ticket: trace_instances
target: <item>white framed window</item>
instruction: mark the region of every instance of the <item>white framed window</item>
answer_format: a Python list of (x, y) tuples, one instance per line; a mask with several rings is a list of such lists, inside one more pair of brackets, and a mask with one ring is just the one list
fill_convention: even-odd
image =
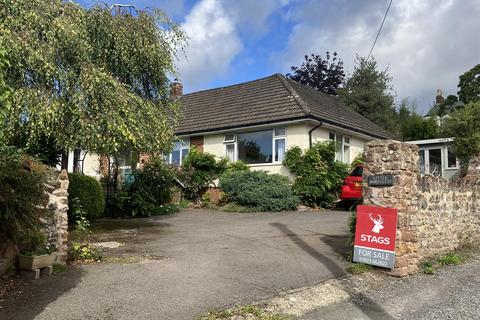
[(444, 177), (443, 167), (444, 168), (443, 162), (443, 158), (444, 152), (442, 147), (431, 147), (429, 148), (421, 148), (419, 151), (419, 155), (420, 159), (419, 163), (420, 167), (420, 172), (422, 175), (426, 174), (430, 174), (437, 177)]
[(349, 164), (351, 163), (351, 152), (350, 145), (351, 139), (349, 136), (345, 136), (334, 132), (330, 132), (329, 135), (329, 140), (335, 141), (336, 143), (336, 149), (335, 160), (343, 162)]
[(245, 132), (234, 134), (227, 134), (224, 136), (225, 156), (232, 161), (241, 160), (248, 164), (257, 164), (280, 163), (284, 160), (286, 148), (286, 128), (275, 128), (273, 129), (251, 132)]
[(459, 167), (459, 163), (457, 158), (454, 152), (453, 147), (449, 146), (448, 146), (446, 150), (446, 162), (447, 164), (446, 168), (449, 169), (458, 169)]
[(177, 166), (181, 165), (183, 160), (188, 154), (190, 146), (190, 142), (189, 139), (185, 139), (175, 142), (172, 152), (168, 155), (164, 156), (167, 163)]
[(343, 158), (343, 162), (349, 164), (351, 163), (351, 159), (350, 144), (350, 137), (346, 136), (343, 136), (343, 144), (342, 148), (343, 154), (342, 153)]
[(273, 158), (274, 162), (283, 162), (285, 155), (286, 149), (286, 129), (284, 128), (275, 128), (274, 131), (273, 140), (274, 154)]

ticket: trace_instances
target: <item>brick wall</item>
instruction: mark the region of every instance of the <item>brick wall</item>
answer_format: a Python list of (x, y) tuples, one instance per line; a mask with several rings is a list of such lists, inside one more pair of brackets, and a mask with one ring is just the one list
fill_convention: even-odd
[(204, 150), (204, 137), (202, 136), (192, 136), (194, 137), (190, 137), (190, 145), (196, 147), (198, 151), (203, 152)]
[(418, 270), (419, 264), (425, 259), (435, 257), (455, 249), (462, 245), (480, 241), (480, 181), (478, 173), (471, 173), (469, 179), (460, 179), (449, 181), (431, 176), (420, 177), (418, 163), (419, 159), (417, 146), (390, 140), (377, 140), (366, 144), (364, 154), (365, 161), (364, 172), (364, 182), (371, 175), (390, 174), (394, 175), (394, 185), (389, 187), (370, 187), (365, 184), (364, 189), (364, 204), (398, 208), (398, 223), (396, 249), (396, 263), (392, 275), (403, 276), (410, 274)]

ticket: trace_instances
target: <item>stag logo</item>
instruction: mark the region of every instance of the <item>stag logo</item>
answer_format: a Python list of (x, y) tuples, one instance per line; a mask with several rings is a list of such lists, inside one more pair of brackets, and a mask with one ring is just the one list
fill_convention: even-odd
[(373, 218), (372, 214), (370, 212), (369, 216), (372, 221), (373, 221), (374, 225), (372, 229), (372, 232), (377, 234), (380, 233), (380, 230), (384, 229), (383, 223), (384, 221), (381, 215), (379, 214), (377, 218)]

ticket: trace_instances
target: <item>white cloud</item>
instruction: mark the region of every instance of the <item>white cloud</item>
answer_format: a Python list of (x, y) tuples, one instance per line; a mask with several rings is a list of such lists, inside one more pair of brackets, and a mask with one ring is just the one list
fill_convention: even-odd
[[(373, 53), (380, 66), (388, 69), (393, 78), (393, 85), (399, 99), (407, 96), (418, 99), (420, 111), (426, 111), (433, 100), (437, 88), (443, 89), (446, 94), (455, 94), (457, 90), (458, 76), (480, 62), (480, 39), (478, 33), (480, 29), (480, 2), (476, 0), (450, 0), (446, 1), (424, 0), (401, 0), (393, 3), (381, 34)], [(305, 53), (317, 53), (322, 54), (326, 51), (337, 51), (344, 61), (346, 70), (352, 70), (355, 53), (366, 56), (370, 49), (387, 5), (389, 1), (354, 1), (326, 2), (310, 1), (291, 10), (288, 17), (295, 24), (284, 52), (275, 55), (275, 61), (282, 61), (280, 67), (285, 70), (292, 65), (299, 65)]]
[(181, 78), (187, 89), (193, 90), (199, 88), (203, 88), (205, 84), (215, 78), (216, 76), (225, 74), (228, 70), (231, 63), (234, 58), (242, 49), (242, 44), (235, 28), (234, 22), (231, 16), (227, 14), (220, 1), (214, 0), (203, 0), (197, 3), (186, 17), (182, 26), (189, 38), (187, 47), (185, 51), (186, 55), (186, 59), (181, 59), (178, 63), (178, 67)]

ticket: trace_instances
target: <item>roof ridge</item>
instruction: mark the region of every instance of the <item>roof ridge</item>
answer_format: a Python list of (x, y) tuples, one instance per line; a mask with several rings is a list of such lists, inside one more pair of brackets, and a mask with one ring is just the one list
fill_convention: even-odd
[(182, 95), (182, 97), (191, 95), (201, 93), (218, 90), (222, 89), (229, 88), (242, 85), (251, 83), (263, 80), (277, 76), (279, 74), (275, 74), (271, 75), (256, 79), (238, 83), (233, 84), (229, 85), (223, 86), (207, 89), (196, 91), (185, 94)]
[(299, 93), (293, 88), (289, 82), (282, 74), (277, 73), (273, 76), (275, 76), (280, 79), (280, 81), (284, 86), (292, 95), (295, 101), (307, 116), (311, 115), (310, 109), (309, 108), (307, 104), (301, 97)]

